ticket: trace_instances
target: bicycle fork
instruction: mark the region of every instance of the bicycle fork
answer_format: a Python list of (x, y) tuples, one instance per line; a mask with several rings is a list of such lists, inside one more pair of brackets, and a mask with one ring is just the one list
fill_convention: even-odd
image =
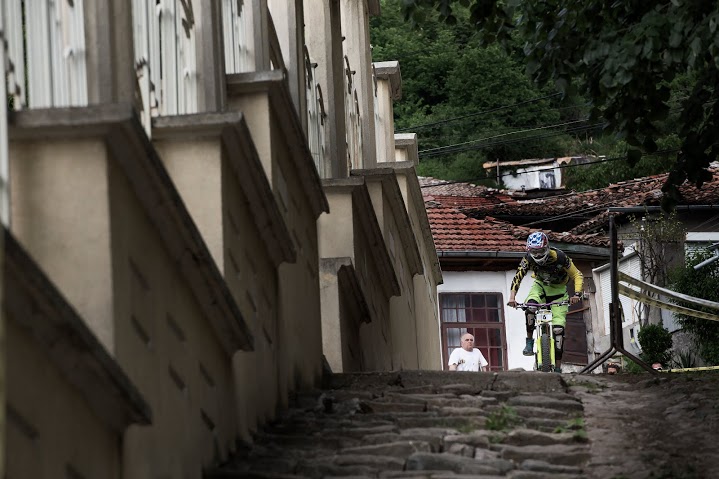
[[(556, 365), (555, 358), (555, 344), (554, 333), (551, 319), (547, 320), (546, 316), (542, 315), (537, 315), (536, 322), (536, 361), (537, 367), (544, 371), (553, 371)], [(545, 359), (549, 359), (549, 364), (545, 366)], [(546, 358), (547, 354), (550, 357)], [(545, 345), (545, 338), (547, 343)]]

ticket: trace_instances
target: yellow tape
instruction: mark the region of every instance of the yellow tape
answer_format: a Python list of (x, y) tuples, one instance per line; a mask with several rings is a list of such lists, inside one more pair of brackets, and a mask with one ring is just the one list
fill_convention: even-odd
[(665, 370), (659, 371), (662, 372), (685, 372), (700, 371), (715, 370), (719, 370), (719, 366), (709, 366), (707, 367), (683, 368), (681, 368)]
[(674, 312), (698, 318), (715, 321), (719, 321), (719, 316), (669, 303), (650, 297), (645, 294), (636, 291), (622, 284), (618, 284), (618, 292), (623, 295), (640, 302), (651, 305)]

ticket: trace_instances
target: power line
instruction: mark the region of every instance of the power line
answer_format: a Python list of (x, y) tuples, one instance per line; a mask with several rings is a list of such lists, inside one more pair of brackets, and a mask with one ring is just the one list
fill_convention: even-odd
[(486, 140), (490, 140), (519, 133), (523, 133), (552, 128), (565, 126), (567, 125), (579, 123), (588, 121), (585, 119), (581, 119), (562, 123), (549, 125), (544, 125), (537, 127), (530, 128), (503, 133), (496, 135), (454, 144), (422, 150), (418, 152), (420, 155), (432, 152), (439, 151), (459, 146), (471, 144)]
[(425, 157), (423, 158), (429, 157), (462, 152), (515, 143), (543, 139), (569, 133), (575, 133), (593, 130), (603, 126), (605, 123), (596, 123), (591, 125), (580, 126), (556, 132), (548, 133), (544, 135), (537, 135), (501, 141), (495, 141), (484, 144), (475, 145), (455, 146), (451, 148), (454, 145), (448, 145), (446, 150), (436, 152), (432, 152), (420, 156)]
[(394, 130), (398, 133), (413, 130), (418, 130), (463, 119), (481, 115), (491, 113), (505, 109), (512, 108), (526, 104), (528, 104), (561, 95), (561, 92), (534, 98), (513, 104), (492, 108), (493, 109), (479, 111), (459, 116), (424, 124)]

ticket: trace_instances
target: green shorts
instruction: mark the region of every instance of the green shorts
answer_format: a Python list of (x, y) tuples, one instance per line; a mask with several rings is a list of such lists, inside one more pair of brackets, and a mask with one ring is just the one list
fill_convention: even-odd
[[(568, 300), (567, 285), (550, 285), (544, 284), (536, 280), (532, 286), (528, 295), (524, 302), (526, 303), (530, 300), (534, 300), (538, 303), (556, 302)], [(566, 326), (566, 316), (569, 309), (568, 305), (562, 306), (552, 306), (551, 310), (554, 325), (563, 327)]]

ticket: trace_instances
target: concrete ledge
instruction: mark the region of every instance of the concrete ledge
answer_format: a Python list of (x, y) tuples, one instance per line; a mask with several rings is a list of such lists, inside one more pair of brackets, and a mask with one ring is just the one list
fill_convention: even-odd
[(405, 150), (410, 161), (416, 166), (419, 162), (418, 150), (417, 133), (397, 133), (394, 135), (395, 145), (395, 149)]
[(373, 252), (370, 256), (374, 258), (380, 278), (379, 279), (388, 298), (400, 294), (399, 283), (391, 259), (382, 235), (382, 231), (380, 227), (366, 186), (365, 179), (360, 176), (340, 179), (328, 179), (322, 180), (323, 188), (328, 191), (338, 190), (352, 195), (353, 210), (358, 216), (359, 222), (368, 238)]
[(421, 232), (425, 246), (430, 251), (430, 255), (433, 260), (431, 264), (431, 271), (436, 284), (443, 284), (442, 272), (439, 261), (422, 193), (414, 163), (410, 161), (402, 161), (400, 162), (389, 162), (378, 164), (380, 167), (394, 169), (396, 173), (405, 175), (407, 182), (408, 196), (408, 200), (414, 203), (420, 223)]
[(351, 170), (351, 175), (364, 177), (366, 181), (377, 181), (381, 182), (383, 192), (389, 200), (389, 205), (398, 224), (399, 234), (408, 263), (411, 275), (420, 274), (424, 271), (417, 241), (414, 235), (408, 213), (399, 186), (394, 169), (376, 167), (378, 168), (358, 169)]
[(400, 100), (402, 96), (402, 82), (399, 61), (394, 61), (374, 62), (373, 64), (375, 71), (376, 78), (386, 79), (390, 84), (390, 91), (393, 100)]
[(224, 113), (207, 113), (153, 118), (153, 138), (160, 139), (217, 138), (223, 142), (229, 163), (250, 205), (250, 213), (265, 242), (266, 250), (276, 266), (284, 262), (294, 263), (296, 259), (296, 253), (290, 234), (279, 210), (270, 185), (261, 163), (243, 114), (239, 112), (228, 112)]
[[(131, 424), (150, 425), (152, 418), (151, 409), (136, 387), (87, 326), (35, 263), (7, 230), (3, 229), (5, 252), (3, 268), (4, 278), (4, 305), (9, 317), (32, 336), (42, 350), (58, 368), (70, 384), (77, 388), (95, 414), (104, 422), (120, 434)], [(20, 365), (9, 365), (9, 367), (23, 367)]]
[(293, 165), (302, 184), (302, 190), (307, 197), (316, 217), (321, 213), (329, 211), (329, 206), (321, 186), (321, 181), (310, 152), (308, 142), (303, 131), (300, 119), (291, 99), (286, 73), (282, 70), (260, 71), (227, 75), (227, 89), (228, 95), (238, 95), (261, 92), (268, 93), (272, 108), (289, 145), (296, 145), (291, 150), (294, 157)]
[(36, 140), (40, 138), (81, 138), (104, 137), (110, 154), (126, 175), (140, 203), (155, 226), (169, 254), (193, 292), (203, 312), (215, 331), (217, 338), (229, 356), (239, 349), (251, 351), (253, 342), (251, 333), (201, 235), (143, 128), (133, 107), (129, 104), (105, 104), (82, 108), (14, 111), (11, 117), (10, 140)]

